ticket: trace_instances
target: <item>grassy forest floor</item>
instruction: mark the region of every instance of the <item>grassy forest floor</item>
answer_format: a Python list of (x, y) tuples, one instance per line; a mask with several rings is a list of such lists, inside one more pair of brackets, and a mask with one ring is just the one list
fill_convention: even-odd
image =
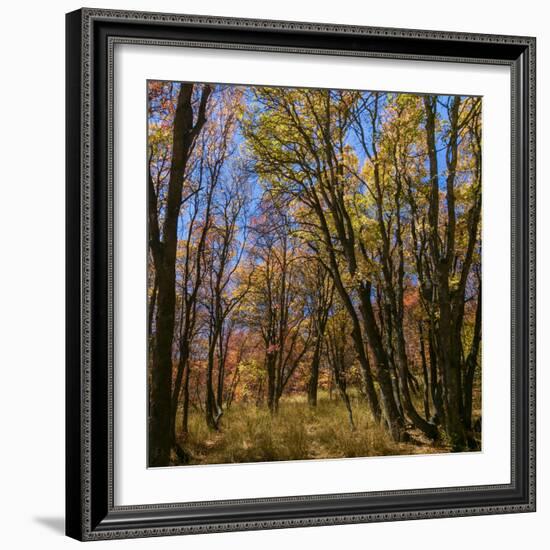
[(330, 399), (327, 393), (320, 393), (316, 408), (308, 406), (305, 395), (281, 398), (278, 414), (272, 417), (266, 407), (257, 407), (253, 404), (235, 403), (223, 414), (219, 432), (209, 429), (200, 410), (191, 410), (189, 420), (189, 434), (185, 441), (181, 441), (182, 445), (191, 456), (190, 464), (208, 464), (357, 457), (441, 453), (450, 452), (450, 448), (443, 442), (433, 443), (416, 430), (409, 430), (411, 440), (406, 443), (394, 443), (384, 429), (375, 423), (364, 401), (357, 397), (352, 397), (352, 404), (355, 429), (351, 429), (347, 411), (342, 401), (334, 396)]

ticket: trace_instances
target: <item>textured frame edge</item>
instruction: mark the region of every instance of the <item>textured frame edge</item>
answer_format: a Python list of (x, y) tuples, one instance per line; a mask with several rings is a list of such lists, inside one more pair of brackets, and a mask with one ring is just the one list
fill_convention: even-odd
[[(167, 14), (85, 8), (67, 15), (67, 67), (74, 74), (67, 82), (67, 362), (67, 459), (78, 459), (78, 464), (67, 464), (67, 535), (83, 540), (90, 540), (245, 530), (267, 529), (462, 516), (534, 511), (536, 506), (535, 467), (535, 163), (535, 38), (526, 37), (399, 29), (204, 16)], [(99, 530), (92, 524), (91, 509), (91, 353), (92, 339), (91, 326), (93, 298), (92, 293), (92, 194), (93, 168), (92, 164), (93, 96), (92, 90), (93, 68), (92, 26), (95, 20), (160, 24), (165, 23), (253, 29), (262, 31), (269, 30), (345, 33), (386, 38), (449, 40), (463, 42), (509, 44), (523, 46), (527, 52), (523, 75), (517, 75), (518, 83), (528, 87), (529, 103), (524, 107), (522, 131), (529, 133), (522, 141), (525, 173), (519, 183), (527, 186), (527, 204), (524, 210), (527, 248), (525, 252), (528, 271), (527, 302), (521, 305), (527, 309), (528, 335), (527, 350), (529, 361), (527, 368), (529, 403), (527, 463), (528, 473), (527, 502), (519, 504), (464, 507), (417, 511), (357, 514), (307, 518), (265, 520), (151, 528), (110, 528), (106, 524)], [(75, 418), (69, 419), (69, 411), (75, 412), (76, 397), (78, 397), (78, 449), (76, 449)], [(80, 136), (75, 135), (74, 117), (78, 111)], [(77, 238), (69, 233), (76, 227), (77, 217), (79, 230)], [(69, 48), (76, 48), (79, 56), (69, 52)], [(78, 79), (74, 75), (77, 64), (79, 69)], [(78, 358), (78, 373), (73, 367)], [(80, 315), (76, 313), (75, 297)], [(79, 97), (77, 106), (75, 86)], [(79, 206), (77, 213), (74, 206), (77, 202)], [(148, 510), (154, 507), (143, 505)], [(78, 318), (78, 329), (74, 325)]]

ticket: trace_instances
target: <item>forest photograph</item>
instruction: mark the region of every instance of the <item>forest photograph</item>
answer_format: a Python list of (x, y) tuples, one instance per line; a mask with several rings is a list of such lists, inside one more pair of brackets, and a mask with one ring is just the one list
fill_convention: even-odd
[(149, 80), (147, 84), (147, 307), (148, 467), (154, 467), (468, 452), (482, 451), (482, 310), (481, 282), (482, 98), (470, 96)]

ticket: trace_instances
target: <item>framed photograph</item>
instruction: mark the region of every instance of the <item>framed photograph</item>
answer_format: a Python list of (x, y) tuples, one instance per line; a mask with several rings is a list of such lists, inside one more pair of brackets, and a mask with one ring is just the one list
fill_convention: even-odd
[(535, 38), (87, 9), (67, 14), (67, 409), (66, 532), (78, 540), (92, 540), (535, 511)]

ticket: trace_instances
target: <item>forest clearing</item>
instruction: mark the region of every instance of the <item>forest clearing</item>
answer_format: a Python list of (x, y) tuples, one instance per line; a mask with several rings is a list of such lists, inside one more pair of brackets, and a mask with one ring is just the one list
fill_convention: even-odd
[(481, 97), (405, 93), (148, 81), (148, 310), (149, 466), (158, 466), (402, 455), (475, 451), (481, 450), (481, 176), (482, 172)]
[[(191, 412), (189, 418), (189, 435), (179, 443), (189, 452), (189, 464), (214, 464), (295, 460), (331, 458), (347, 458), (438, 453), (450, 452), (450, 445), (442, 441), (435, 442), (428, 439), (419, 431), (411, 430), (409, 442), (395, 442), (373, 418), (366, 407), (362, 406), (360, 395), (350, 397), (353, 412), (353, 427), (350, 423), (349, 414), (342, 400), (335, 393), (331, 396), (324, 390), (319, 393), (317, 407), (310, 407), (304, 395), (282, 400), (277, 416), (271, 415), (267, 409), (238, 404), (226, 411), (220, 431), (210, 430), (204, 420), (204, 414), (200, 409)], [(177, 432), (181, 431), (177, 425)]]

